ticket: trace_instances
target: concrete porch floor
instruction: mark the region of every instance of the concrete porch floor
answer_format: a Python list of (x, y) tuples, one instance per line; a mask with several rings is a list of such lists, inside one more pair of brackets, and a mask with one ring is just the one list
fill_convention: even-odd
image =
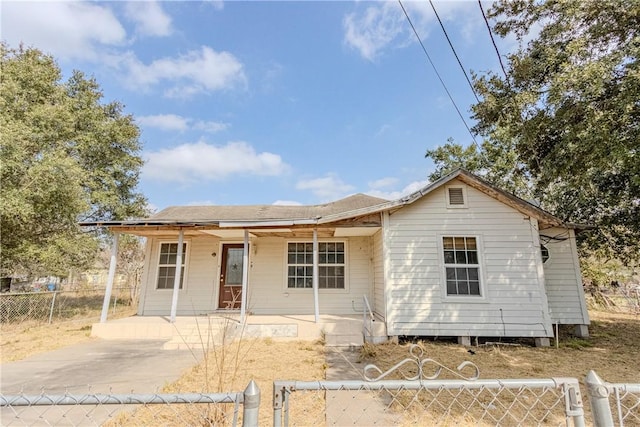
[(109, 340), (124, 339), (162, 339), (166, 341), (164, 349), (198, 348), (210, 348), (236, 338), (271, 338), (277, 340), (311, 340), (324, 339), (326, 345), (350, 347), (363, 345), (363, 321), (360, 315), (321, 315), (317, 324), (313, 315), (247, 315), (245, 326), (240, 323), (238, 312), (221, 312), (199, 316), (178, 316), (175, 323), (170, 322), (169, 316), (139, 316), (110, 320), (105, 323), (93, 324), (91, 336)]

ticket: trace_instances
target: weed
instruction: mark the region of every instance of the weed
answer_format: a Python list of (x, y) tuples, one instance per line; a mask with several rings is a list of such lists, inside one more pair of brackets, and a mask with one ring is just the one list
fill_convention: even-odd
[(377, 355), (377, 349), (376, 345), (369, 343), (365, 342), (361, 348), (360, 351), (359, 361), (366, 360), (366, 359), (375, 358)]
[(595, 345), (590, 341), (585, 339), (579, 338), (571, 338), (560, 345), (563, 347), (570, 348), (578, 350), (585, 348), (593, 347)]

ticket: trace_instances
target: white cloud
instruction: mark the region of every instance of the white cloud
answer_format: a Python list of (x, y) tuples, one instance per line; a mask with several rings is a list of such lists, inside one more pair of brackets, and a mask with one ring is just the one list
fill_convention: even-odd
[(2, 11), (0, 21), (2, 29), (2, 37), (10, 46), (17, 47), (22, 42), (28, 47), (34, 47), (63, 59), (86, 59), (95, 60), (99, 58), (98, 47), (103, 46), (117, 46), (126, 43), (126, 31), (109, 8), (94, 3), (84, 2), (50, 2), (8, 1), (2, 3)]
[(230, 124), (221, 122), (211, 121), (198, 121), (173, 114), (161, 114), (157, 115), (140, 116), (135, 119), (141, 125), (145, 127), (155, 128), (166, 131), (186, 131), (190, 129), (198, 130), (210, 133), (214, 133), (226, 130), (230, 127)]
[(168, 131), (186, 131), (189, 127), (189, 119), (173, 114), (159, 114), (161, 115), (140, 116), (135, 119), (141, 126), (156, 128)]
[(193, 50), (178, 57), (167, 57), (155, 60), (148, 64), (142, 63), (134, 54), (130, 52), (118, 58), (113, 58), (120, 63), (116, 65), (126, 69), (128, 76), (127, 84), (132, 88), (141, 88), (146, 89), (163, 82), (173, 82), (175, 86), (165, 91), (165, 95), (171, 97), (187, 97), (202, 92), (211, 92), (235, 88), (246, 84), (246, 78), (243, 65), (235, 56), (228, 52), (218, 52), (207, 46), (203, 46), (198, 50)]
[(296, 189), (301, 190), (309, 190), (323, 201), (333, 201), (345, 196), (354, 190), (354, 186), (344, 183), (336, 174), (328, 174), (324, 177), (299, 181), (296, 185)]
[(349, 46), (356, 49), (366, 59), (373, 61), (378, 55), (380, 51), (388, 45), (403, 32), (405, 23), (403, 14), (398, 5), (393, 2), (385, 2), (379, 5), (367, 7), (365, 11), (361, 14), (353, 13), (346, 15), (343, 20), (343, 27), (345, 31), (344, 41)]
[(290, 168), (279, 155), (267, 152), (257, 153), (254, 148), (245, 142), (231, 142), (223, 146), (213, 145), (201, 142), (184, 144), (173, 148), (162, 149), (158, 151), (147, 153), (143, 173), (144, 177), (151, 180), (190, 183), (202, 181), (220, 180), (233, 175), (243, 175), (276, 176), (284, 173)]
[(229, 123), (210, 121), (198, 121), (194, 123), (194, 129), (200, 130), (211, 133), (214, 133), (226, 130), (230, 127)]
[[(370, 61), (374, 61), (387, 49), (407, 46), (417, 41), (400, 5), (396, 2), (380, 2), (363, 10), (359, 10), (346, 15), (343, 20), (344, 38), (345, 43), (359, 52), (362, 57)], [(434, 1), (439, 16), (445, 22), (452, 22), (456, 24), (447, 29), (451, 36), (452, 29), (459, 31), (467, 42), (474, 42), (477, 38), (479, 32), (483, 30), (483, 24), (478, 20), (479, 10), (476, 2), (456, 1)], [(417, 31), (423, 41), (429, 36), (429, 32), (439, 25), (432, 8), (428, 2), (420, 2), (410, 1), (403, 4)]]
[(278, 200), (274, 202), (273, 205), (286, 206), (302, 206), (302, 203), (295, 201), (282, 200)]
[(204, 0), (205, 3), (212, 5), (215, 10), (221, 10), (224, 8), (224, 4), (223, 0)]
[[(402, 190), (396, 191), (383, 191), (379, 189), (380, 187), (371, 186), (372, 182), (368, 185), (372, 188), (365, 194), (389, 200), (397, 200), (414, 192), (421, 189), (426, 186), (430, 182), (427, 180), (423, 180), (421, 181), (416, 181), (412, 182), (406, 186)], [(386, 178), (382, 180), (374, 181), (374, 184), (378, 182), (389, 178)]]
[(126, 16), (136, 24), (136, 30), (138, 34), (149, 36), (169, 36), (172, 32), (171, 17), (165, 13), (159, 3), (155, 1), (133, 1), (126, 3), (125, 10)]
[(373, 189), (376, 189), (389, 187), (395, 185), (398, 181), (398, 179), (394, 177), (385, 177), (387, 178), (382, 178), (368, 183), (369, 187)]

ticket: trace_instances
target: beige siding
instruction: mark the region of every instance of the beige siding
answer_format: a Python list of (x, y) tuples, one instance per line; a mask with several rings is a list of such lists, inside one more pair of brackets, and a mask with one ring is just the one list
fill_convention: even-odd
[[(183, 287), (179, 292), (177, 315), (184, 315), (205, 314), (214, 310), (217, 302), (216, 281), (219, 257), (213, 257), (212, 253), (218, 251), (218, 239), (208, 236), (184, 238), (187, 245), (185, 279)], [(150, 249), (150, 267), (146, 276), (146, 283), (144, 303), (142, 313), (146, 315), (166, 315), (170, 313), (173, 290), (169, 289), (156, 289), (156, 285), (160, 243), (165, 242), (177, 242), (175, 237), (149, 239)]]
[[(289, 240), (281, 238), (260, 238), (251, 240), (249, 279), (247, 299), (247, 311), (256, 314), (314, 314), (313, 290), (309, 289), (286, 289), (286, 245)], [(221, 241), (211, 235), (187, 239), (187, 263), (185, 287), (179, 293), (178, 315), (187, 315), (209, 313), (217, 309), (218, 281), (221, 260), (220, 247)], [(373, 289), (372, 242), (370, 237), (353, 237), (346, 239), (336, 239), (347, 243), (347, 260), (346, 265), (347, 285), (345, 290), (319, 290), (319, 305), (321, 314), (354, 314), (362, 312), (362, 296), (366, 294), (371, 300)], [(144, 297), (141, 301), (141, 315), (165, 315), (170, 313), (172, 290), (156, 290), (156, 281), (159, 244), (163, 241), (177, 241), (176, 237), (164, 239), (149, 239), (150, 248), (144, 283)], [(217, 257), (212, 257), (212, 252), (218, 252)]]
[[(257, 241), (258, 248), (257, 253), (253, 258), (253, 265), (250, 271), (250, 282), (248, 298), (248, 310), (256, 314), (314, 314), (313, 290), (309, 289), (287, 289), (286, 284), (286, 248), (287, 242), (294, 241), (281, 238), (263, 238)], [(362, 301), (365, 294), (371, 300), (372, 285), (371, 270), (371, 242), (369, 237), (352, 237), (347, 239), (335, 239), (347, 242), (347, 261), (346, 266), (347, 282), (345, 290), (319, 290), (319, 308), (320, 314), (356, 314), (362, 312)]]
[[(466, 187), (467, 208), (447, 208), (445, 188), (438, 189), (412, 204), (390, 215), (388, 235), (390, 254), (388, 278), (389, 308), (387, 323), (389, 335), (464, 336), (520, 336), (543, 337), (552, 335), (542, 281), (538, 269), (540, 261), (534, 248), (534, 229), (527, 216), (470, 187)], [(483, 298), (466, 297), (462, 300), (446, 296), (442, 250), (440, 242), (444, 235), (478, 236)]]
[[(568, 324), (589, 324), (589, 319), (584, 301), (584, 297), (575, 241), (575, 236), (572, 230), (554, 228), (540, 231), (542, 243), (548, 248), (550, 257), (544, 265), (546, 285), (545, 285), (549, 302), (550, 312), (553, 323)], [(549, 239), (549, 237), (555, 237), (562, 240)]]
[(378, 231), (373, 237), (373, 277), (374, 287), (373, 294), (372, 309), (380, 318), (385, 319), (384, 288), (384, 267), (383, 258), (382, 231)]

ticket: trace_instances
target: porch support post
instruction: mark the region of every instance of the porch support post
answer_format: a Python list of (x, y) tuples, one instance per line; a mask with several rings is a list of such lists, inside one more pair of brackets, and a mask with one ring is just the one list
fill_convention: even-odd
[(117, 257), (119, 237), (119, 233), (114, 233), (111, 252), (110, 263), (107, 282), (105, 292), (101, 315), (100, 323), (106, 323), (107, 317), (112, 291), (115, 275), (117, 261)]
[(318, 294), (319, 280), (319, 247), (318, 242), (317, 229), (314, 228), (313, 233), (313, 273), (312, 282), (314, 301), (314, 305), (315, 323), (319, 323), (319, 298)]
[(241, 306), (240, 323), (244, 324), (246, 316), (247, 293), (249, 261), (249, 233), (248, 229), (244, 229), (244, 237), (243, 260), (242, 283), (241, 302)]
[(173, 293), (171, 309), (170, 322), (175, 323), (176, 319), (178, 300), (182, 271), (183, 248), (184, 232), (182, 228), (179, 231), (178, 244), (176, 260), (175, 278), (174, 279)]

